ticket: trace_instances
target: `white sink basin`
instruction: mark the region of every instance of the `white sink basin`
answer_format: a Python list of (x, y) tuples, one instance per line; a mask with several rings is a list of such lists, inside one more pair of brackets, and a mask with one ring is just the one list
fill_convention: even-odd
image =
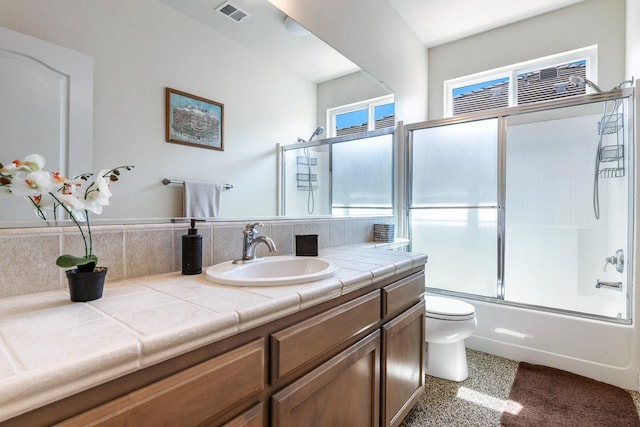
[(277, 286), (297, 284), (319, 280), (332, 276), (337, 269), (336, 265), (324, 259), (316, 257), (272, 256), (256, 262), (244, 264), (234, 264), (230, 261), (214, 265), (206, 269), (205, 276), (209, 281), (224, 285), (243, 286)]

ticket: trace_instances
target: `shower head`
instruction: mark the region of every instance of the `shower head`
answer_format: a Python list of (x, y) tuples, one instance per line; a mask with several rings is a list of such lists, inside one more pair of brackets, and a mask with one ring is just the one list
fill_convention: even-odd
[(310, 137), (308, 141), (309, 142), (311, 142), (312, 141), (314, 137), (318, 136), (324, 133), (324, 127), (320, 126), (319, 127), (318, 126)]
[(577, 76), (573, 75), (569, 77), (569, 82), (580, 88), (585, 88), (583, 87), (587, 86), (591, 87), (594, 90), (599, 93), (602, 93), (602, 91), (596, 84), (589, 80), (580, 76)]
[(297, 140), (298, 143), (305, 143), (310, 142), (312, 141), (314, 137), (318, 136), (324, 133), (324, 127), (320, 126), (316, 128), (308, 140), (304, 140), (303, 138), (298, 137)]

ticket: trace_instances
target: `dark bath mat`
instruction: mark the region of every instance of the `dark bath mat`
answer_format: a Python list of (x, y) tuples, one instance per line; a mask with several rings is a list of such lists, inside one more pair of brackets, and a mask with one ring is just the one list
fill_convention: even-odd
[(637, 411), (630, 394), (626, 391), (620, 388), (562, 370), (520, 362), (509, 396), (508, 406), (501, 416), (501, 425), (506, 427), (555, 426), (578, 426), (582, 427), (627, 426), (640, 427), (640, 422)]

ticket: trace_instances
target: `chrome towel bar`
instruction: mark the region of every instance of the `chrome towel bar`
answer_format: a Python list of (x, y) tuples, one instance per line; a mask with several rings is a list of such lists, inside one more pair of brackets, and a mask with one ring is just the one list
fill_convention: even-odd
[[(184, 181), (174, 180), (172, 180), (165, 178), (163, 179), (162, 180), (162, 184), (166, 185), (173, 184), (184, 184)], [(233, 185), (229, 184), (224, 184), (221, 186), (225, 189), (232, 189), (233, 187)]]

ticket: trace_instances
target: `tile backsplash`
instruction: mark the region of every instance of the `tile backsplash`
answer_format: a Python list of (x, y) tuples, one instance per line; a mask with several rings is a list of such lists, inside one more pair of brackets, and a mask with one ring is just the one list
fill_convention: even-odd
[[(75, 227), (44, 227), (31, 228), (0, 229), (0, 247), (4, 248), (0, 261), (0, 298), (67, 287), (64, 270), (55, 265), (55, 260), (60, 253), (83, 253), (82, 240)], [(107, 282), (123, 279), (177, 271), (181, 270), (182, 248), (182, 237), (190, 226), (186, 223), (160, 223), (155, 224), (106, 225), (92, 227), (94, 251), (99, 258), (99, 265), (109, 267)], [(277, 246), (279, 254), (295, 254), (295, 234), (318, 234), (318, 245), (320, 249), (333, 246), (372, 241), (373, 223), (394, 221), (390, 217), (378, 218), (362, 218), (328, 218), (304, 220), (279, 219), (262, 222), (265, 227), (259, 227), (259, 232), (272, 238)], [(242, 231), (247, 221), (214, 222), (198, 223), (198, 231), (203, 237), (203, 267), (239, 258), (242, 254)], [(266, 255), (266, 248), (262, 244), (258, 249), (258, 256)]]

